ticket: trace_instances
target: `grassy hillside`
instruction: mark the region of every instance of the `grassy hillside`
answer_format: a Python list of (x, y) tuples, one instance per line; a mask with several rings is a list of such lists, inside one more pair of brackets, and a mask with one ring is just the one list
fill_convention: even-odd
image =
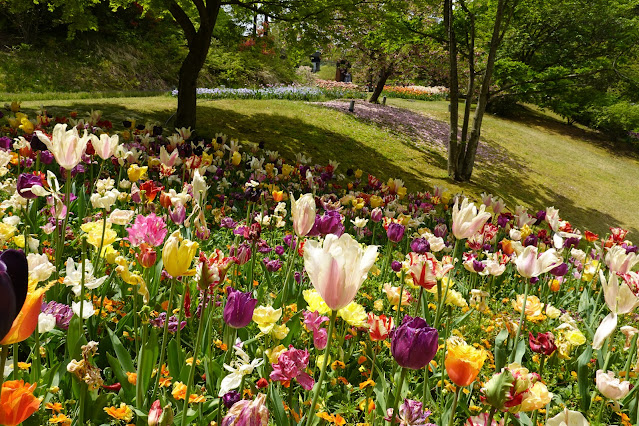
[[(639, 209), (639, 160), (636, 154), (621, 151), (590, 133), (570, 127), (540, 114), (529, 114), (514, 121), (486, 116), (483, 136), (482, 153), (476, 165), (473, 182), (459, 185), (446, 179), (446, 150), (439, 144), (418, 143), (409, 135), (360, 120), (353, 116), (308, 103), (285, 101), (218, 100), (200, 103), (198, 113), (199, 132), (205, 135), (223, 132), (233, 137), (256, 142), (264, 141), (267, 148), (277, 150), (290, 159), (297, 152), (302, 152), (319, 162), (338, 160), (343, 168), (352, 167), (371, 172), (381, 178), (401, 177), (412, 190), (427, 190), (438, 184), (454, 191), (459, 190), (476, 197), (484, 191), (503, 197), (511, 209), (520, 204), (535, 209), (553, 205), (560, 209), (562, 217), (581, 227), (605, 234), (609, 226), (619, 225), (629, 228), (635, 235), (639, 228), (635, 214)], [(164, 97), (85, 99), (24, 102), (23, 107), (34, 108), (43, 104), (55, 113), (67, 113), (74, 109), (81, 114), (92, 109), (101, 109), (118, 130), (122, 119), (155, 120), (163, 124), (169, 121), (176, 107), (175, 98)], [(445, 121), (447, 113), (447, 103), (398, 100), (389, 100), (389, 104), (409, 109)]]

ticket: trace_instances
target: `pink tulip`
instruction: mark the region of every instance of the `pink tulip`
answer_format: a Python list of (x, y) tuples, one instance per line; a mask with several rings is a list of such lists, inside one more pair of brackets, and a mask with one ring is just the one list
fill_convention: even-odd
[(515, 262), (518, 272), (523, 276), (527, 278), (537, 277), (543, 273), (547, 272), (562, 263), (562, 259), (556, 253), (555, 249), (548, 250), (539, 256), (537, 247), (533, 246), (527, 246), (521, 254), (517, 258)]
[(290, 194), (291, 204), (291, 213), (293, 221), (293, 227), (297, 235), (300, 237), (306, 236), (314, 225), (316, 216), (316, 207), (313, 195), (309, 193), (303, 195), (296, 201), (292, 193)]

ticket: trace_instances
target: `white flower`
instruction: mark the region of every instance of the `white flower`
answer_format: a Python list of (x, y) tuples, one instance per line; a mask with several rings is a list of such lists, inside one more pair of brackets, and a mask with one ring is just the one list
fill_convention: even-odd
[(98, 193), (91, 194), (90, 200), (93, 208), (110, 209), (115, 203), (118, 199), (120, 192), (116, 189), (112, 189), (105, 192), (102, 196)]
[(639, 300), (626, 283), (619, 284), (619, 278), (617, 274), (611, 272), (607, 281), (602, 270), (600, 272), (600, 279), (603, 288), (605, 301), (611, 313), (604, 318), (596, 331), (593, 341), (592, 347), (596, 350), (601, 349), (603, 343), (615, 330), (617, 326), (618, 314), (627, 314), (639, 306)]
[(82, 137), (80, 137), (77, 126), (67, 131), (67, 124), (56, 124), (53, 130), (52, 140), (45, 134), (38, 130), (35, 132), (39, 139), (44, 143), (54, 156), (59, 165), (67, 170), (71, 170), (80, 163), (82, 156), (85, 152), (89, 138), (86, 128)]
[[(82, 300), (83, 308), (82, 317), (83, 319), (87, 319), (94, 315), (95, 311), (93, 305), (90, 301), (86, 300), (84, 300), (83, 302)], [(75, 315), (80, 316), (80, 302), (72, 302), (72, 311), (73, 311)]]
[(366, 227), (367, 223), (368, 223), (368, 219), (358, 217), (353, 220), (351, 220), (351, 223), (357, 228), (361, 229), (365, 227)]
[(195, 202), (201, 207), (206, 200), (206, 196), (208, 188), (204, 179), (200, 174), (199, 170), (195, 170), (192, 182), (192, 186)]
[(131, 220), (135, 214), (135, 211), (131, 210), (126, 210), (115, 209), (111, 213), (107, 221), (114, 224), (119, 225), (127, 225)]
[(546, 426), (589, 426), (589, 423), (584, 416), (580, 412), (569, 410), (566, 407), (563, 411), (547, 421)]
[(221, 397), (231, 390), (236, 389), (241, 385), (242, 378), (253, 373), (254, 369), (261, 365), (263, 363), (263, 359), (255, 359), (251, 362), (250, 358), (243, 349), (236, 344), (233, 348), (238, 358), (230, 364), (224, 364), (225, 369), (230, 372), (222, 381), (220, 390), (218, 395)]
[(100, 194), (104, 194), (105, 192), (114, 188), (115, 183), (114, 179), (110, 178), (106, 178), (104, 179), (99, 179), (96, 183), (96, 191)]
[(40, 312), (38, 319), (38, 332), (41, 334), (48, 332), (54, 329), (56, 324), (56, 318), (54, 315)]
[(28, 267), (29, 275), (29, 279), (37, 282), (41, 282), (47, 280), (55, 270), (55, 266), (51, 263), (50, 263), (46, 254), (41, 254), (29, 253), (27, 256)]
[[(80, 295), (82, 275), (81, 263), (76, 264), (71, 257), (65, 262), (66, 268), (66, 275), (63, 282), (66, 286), (71, 286), (73, 291), (76, 296)], [(85, 260), (85, 272), (84, 276), (85, 284), (85, 289), (89, 289), (89, 290), (97, 288), (105, 282), (108, 277), (106, 275), (98, 279), (93, 276), (93, 266), (89, 260)]]
[(4, 379), (5, 378), (9, 376), (13, 371), (13, 359), (7, 359), (5, 363), (3, 374)]
[(453, 219), (452, 232), (457, 239), (465, 239), (472, 236), (481, 229), (486, 222), (491, 216), (490, 212), (485, 212), (485, 205), (482, 204), (478, 211), (475, 205), (465, 198), (460, 207), (458, 201), (456, 201), (453, 207), (452, 218)]
[(9, 216), (2, 219), (2, 222), (8, 225), (14, 226), (15, 227), (22, 222), (19, 216), (15, 215), (13, 216)]

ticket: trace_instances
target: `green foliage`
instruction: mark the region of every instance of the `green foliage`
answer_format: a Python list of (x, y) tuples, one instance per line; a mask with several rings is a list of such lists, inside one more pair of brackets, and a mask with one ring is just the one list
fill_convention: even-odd
[(594, 118), (596, 127), (609, 133), (619, 136), (624, 136), (629, 132), (635, 132), (639, 131), (639, 105), (625, 101), (621, 101), (604, 107), (597, 111), (598, 113)]

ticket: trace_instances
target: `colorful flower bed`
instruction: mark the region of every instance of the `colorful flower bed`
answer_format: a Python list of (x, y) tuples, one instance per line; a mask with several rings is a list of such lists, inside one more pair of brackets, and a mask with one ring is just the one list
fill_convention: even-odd
[[(284, 99), (291, 100), (312, 101), (328, 99), (347, 98), (360, 98), (364, 95), (359, 90), (348, 87), (319, 87), (290, 85), (292, 86), (279, 86), (255, 88), (240, 88), (236, 89), (230, 88), (197, 88), (197, 94), (198, 98), (209, 99)], [(177, 97), (178, 91), (173, 90), (172, 95)]]
[(448, 89), (444, 87), (410, 86), (384, 86), (383, 95), (390, 97), (431, 101), (445, 100), (448, 94)]
[(573, 228), (552, 206), (533, 214), (518, 206), (509, 211), (501, 199), (485, 194), (479, 203), (436, 187), (432, 191), (409, 193), (400, 178), (384, 181), (335, 162), (317, 166), (301, 153), (289, 162), (271, 148), (222, 136), (201, 140), (188, 129), (167, 130), (152, 124), (110, 123), (97, 110), (86, 116), (52, 117), (45, 111), (29, 117), (13, 102), (1, 124), (0, 151), (1, 190), (0, 255), (0, 425), (33, 424), (265, 425), (269, 424), (536, 425), (637, 424), (638, 372), (636, 315), (639, 281), (637, 248), (618, 227), (604, 237)]

